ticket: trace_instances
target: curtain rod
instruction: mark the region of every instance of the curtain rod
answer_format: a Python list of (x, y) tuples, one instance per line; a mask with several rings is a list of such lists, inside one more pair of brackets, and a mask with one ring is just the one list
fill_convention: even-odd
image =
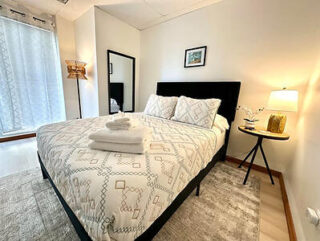
[(39, 21), (43, 23), (46, 23), (46, 21), (42, 19), (36, 18), (38, 17), (34, 17), (33, 18), (35, 21)]
[(22, 15), (24, 18), (26, 15), (27, 14), (14, 10), (14, 9), (10, 9), (11, 12), (14, 13)]
[[(26, 14), (22, 12), (12, 9), (9, 10), (13, 13), (19, 14), (24, 17), (26, 16)], [(34, 17), (32, 17), (34, 21), (38, 21), (43, 23), (47, 23), (46, 22), (45, 20), (32, 16)], [(1, 9), (3, 7), (1, 6), (0, 6)]]
[(55, 20), (53, 15), (49, 15), (49, 14), (43, 16), (33, 12), (27, 9), (17, 7), (4, 4), (1, 1), (0, 6), (0, 16), (9, 18), (10, 19), (27, 24), (42, 28), (46, 30), (53, 31), (55, 28)]

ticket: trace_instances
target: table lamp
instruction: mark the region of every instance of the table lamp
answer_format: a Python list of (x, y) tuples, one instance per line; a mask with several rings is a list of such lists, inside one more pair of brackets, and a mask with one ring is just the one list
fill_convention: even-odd
[(269, 119), (268, 124), (267, 130), (274, 133), (283, 133), (285, 126), (287, 118), (284, 114), (280, 113), (280, 111), (288, 111), (288, 112), (292, 111), (296, 112), (298, 108), (297, 103), (298, 105), (298, 91), (296, 90), (288, 90), (285, 88), (281, 90), (272, 91), (270, 95), (266, 109), (271, 110), (278, 111), (278, 113), (276, 114), (271, 114)]
[(85, 65), (86, 67), (86, 63), (74, 60), (66, 60), (67, 67), (68, 73), (69, 74), (67, 78), (72, 79), (77, 79), (78, 100), (79, 104), (79, 114), (80, 118), (82, 118), (81, 105), (80, 96), (79, 83), (79, 79), (87, 79), (86, 75), (85, 77), (86, 72)]

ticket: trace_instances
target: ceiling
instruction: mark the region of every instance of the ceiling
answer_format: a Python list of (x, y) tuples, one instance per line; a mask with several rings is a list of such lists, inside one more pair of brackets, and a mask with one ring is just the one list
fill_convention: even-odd
[[(105, 1), (109, 3), (97, 4), (99, 8), (110, 14), (135, 27), (138, 29), (142, 30), (160, 23), (164, 22), (181, 15), (191, 12), (195, 10), (212, 4), (222, 0), (117, 0), (119, 1), (113, 0), (115, 1)], [(103, 3), (103, 0), (99, 1)]]
[(201, 8), (223, 0), (70, 0), (66, 5), (56, 0), (14, 0), (14, 1), (40, 10), (52, 14), (61, 16), (72, 21), (78, 18), (92, 6), (98, 6), (99, 8), (113, 16), (118, 18), (136, 28), (141, 30), (169, 20), (176, 17), (193, 11), (200, 8)]

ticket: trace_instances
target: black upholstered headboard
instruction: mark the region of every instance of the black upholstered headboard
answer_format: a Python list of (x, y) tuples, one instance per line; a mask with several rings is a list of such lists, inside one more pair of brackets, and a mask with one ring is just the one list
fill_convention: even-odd
[(198, 99), (217, 98), (222, 100), (218, 113), (228, 119), (229, 123), (230, 123), (234, 120), (235, 116), (240, 89), (241, 82), (229, 81), (231, 82), (157, 82), (157, 94), (164, 96), (179, 96), (183, 95), (189, 97)]
[(109, 89), (110, 98), (114, 99), (116, 100), (118, 105), (120, 106), (120, 110), (123, 111), (124, 95), (124, 83), (110, 83), (110, 91)]

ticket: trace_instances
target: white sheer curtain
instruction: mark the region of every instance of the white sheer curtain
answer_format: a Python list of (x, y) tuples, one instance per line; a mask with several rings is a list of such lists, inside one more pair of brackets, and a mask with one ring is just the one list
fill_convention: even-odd
[(60, 64), (56, 41), (56, 37), (54, 32), (45, 30), (13, 20), (2, 17), (0, 17), (0, 136), (32, 131), (44, 124), (65, 120), (65, 112)]

